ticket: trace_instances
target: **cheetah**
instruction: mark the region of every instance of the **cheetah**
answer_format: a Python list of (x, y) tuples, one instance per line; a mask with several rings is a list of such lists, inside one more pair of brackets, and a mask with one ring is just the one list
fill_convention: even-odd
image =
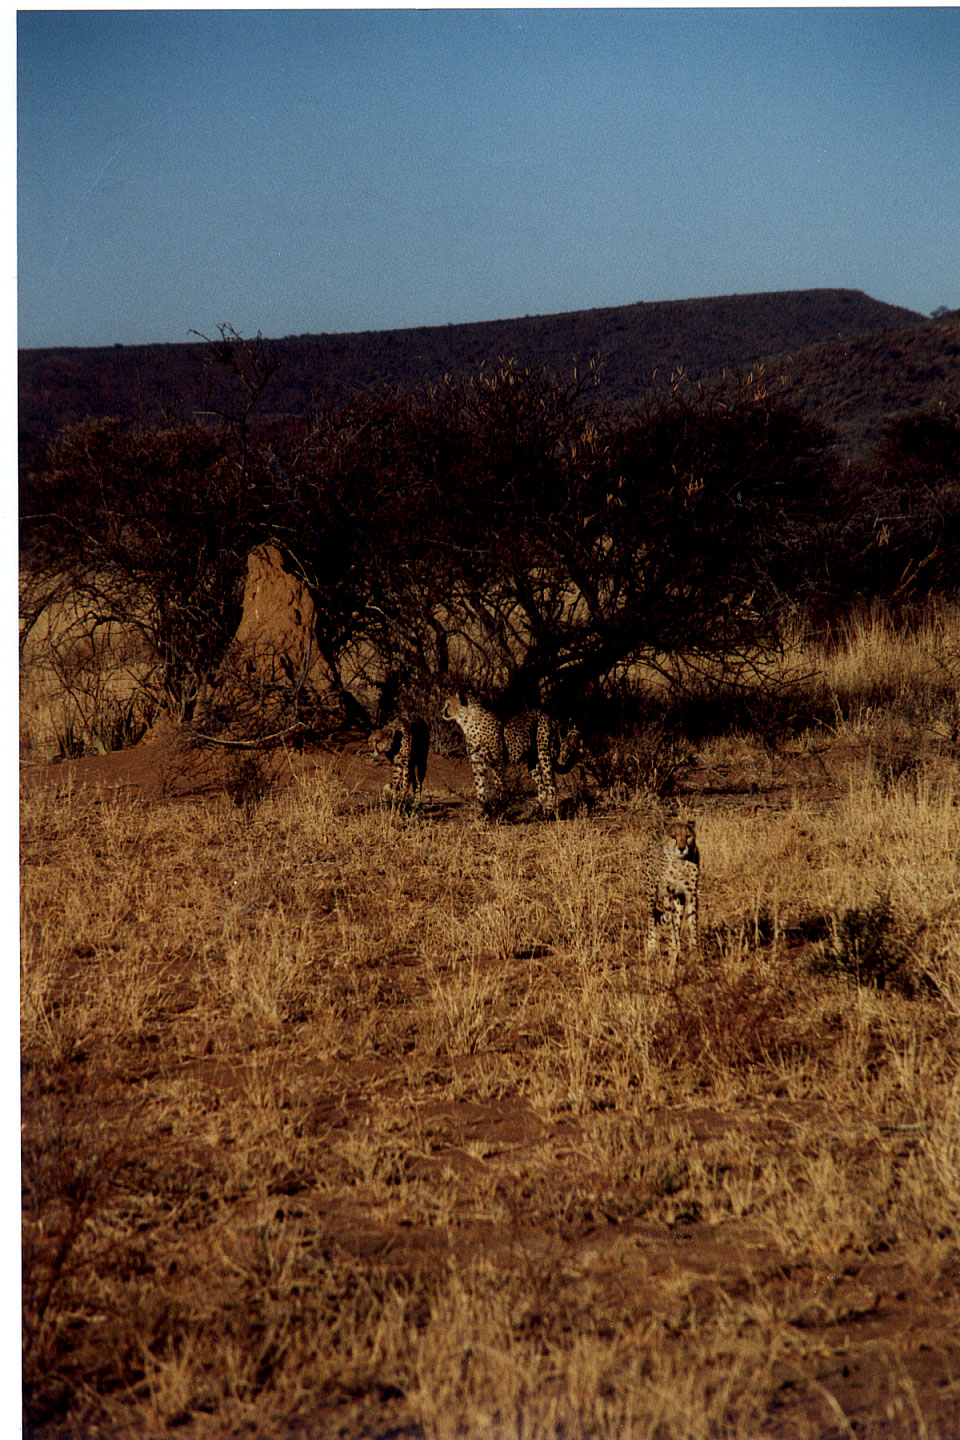
[(416, 804), (421, 802), (429, 748), (429, 726), (422, 720), (408, 721), (402, 717), (373, 732), (370, 738), (370, 750), (375, 759), (393, 760), (392, 799), (396, 804), (410, 799)]
[(557, 814), (556, 774), (570, 771), (581, 748), (579, 732), (573, 728), (560, 743), (556, 723), (543, 711), (527, 708), (505, 721), (470, 697), (455, 693), (448, 697), (442, 711), (442, 719), (459, 727), (463, 733), (481, 815), (486, 817), (498, 808), (502, 800), (505, 765), (525, 761), (536, 782), (538, 808), (541, 814)]
[(672, 956), (679, 959), (681, 944), (681, 922), (685, 917), (690, 944), (699, 955), (698, 895), (700, 864), (694, 819), (672, 819), (666, 826), (661, 837), (650, 836), (642, 861), (642, 873), (648, 916), (646, 943), (647, 951), (658, 946), (658, 925), (672, 924)]

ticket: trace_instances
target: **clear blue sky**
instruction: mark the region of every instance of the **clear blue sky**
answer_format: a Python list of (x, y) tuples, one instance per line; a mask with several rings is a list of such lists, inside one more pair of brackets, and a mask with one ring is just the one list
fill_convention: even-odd
[(442, 324), (651, 300), (821, 286), (851, 287), (922, 312), (960, 305), (960, 9), (765, 9), (755, 10), (356, 10), (27, 12), (18, 19), (19, 342), (23, 347), (178, 341), (222, 323), (266, 336)]

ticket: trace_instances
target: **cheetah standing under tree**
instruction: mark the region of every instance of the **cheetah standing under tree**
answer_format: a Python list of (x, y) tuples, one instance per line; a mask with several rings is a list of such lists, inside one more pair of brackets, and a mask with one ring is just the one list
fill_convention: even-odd
[(667, 824), (661, 837), (651, 836), (642, 858), (642, 879), (645, 903), (648, 910), (646, 945), (647, 950), (658, 946), (658, 926), (670, 922), (672, 930), (672, 955), (679, 959), (681, 944), (681, 922), (685, 918), (691, 947), (699, 954), (698, 897), (700, 862), (694, 821), (690, 819), (674, 819)]
[(525, 761), (536, 782), (538, 808), (542, 814), (557, 814), (556, 774), (569, 772), (575, 762), (580, 742), (579, 733), (573, 728), (560, 744), (556, 723), (543, 711), (526, 709), (505, 721), (470, 697), (455, 693), (447, 698), (441, 718), (458, 726), (463, 733), (481, 815), (486, 817), (499, 808), (502, 801), (504, 773), (507, 764)]
[(402, 717), (375, 731), (370, 737), (370, 749), (375, 759), (393, 760), (392, 799), (396, 804), (411, 799), (416, 805), (421, 799), (429, 749), (429, 725), (419, 720), (409, 722)]

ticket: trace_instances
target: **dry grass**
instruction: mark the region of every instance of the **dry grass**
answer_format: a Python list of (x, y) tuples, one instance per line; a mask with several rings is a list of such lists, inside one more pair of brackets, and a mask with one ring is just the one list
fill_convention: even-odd
[[(350, 1433), (703, 1436), (843, 1432), (845, 1390), (864, 1433), (944, 1434), (941, 1400), (955, 1398), (960, 1140), (956, 1045), (960, 1006), (960, 927), (956, 788), (880, 790), (865, 771), (832, 811), (703, 812), (705, 955), (702, 968), (673, 970), (664, 958), (641, 964), (634, 863), (639, 830), (630, 811), (556, 825), (474, 831), (457, 822), (404, 822), (320, 779), (266, 799), (250, 820), (224, 802), (147, 807), (37, 789), (24, 798), (25, 1298), (28, 1396), (40, 1431), (61, 1419), (78, 1434), (242, 1433)], [(801, 938), (877, 892), (888, 893), (912, 971), (930, 983), (917, 999), (814, 974)], [(880, 1325), (887, 1315), (921, 1317), (937, 1336), (932, 1384), (908, 1324)], [(843, 1371), (864, 1376), (860, 1390), (831, 1381)], [(900, 1404), (903, 1430), (883, 1428)]]
[[(24, 1117), (24, 1366), (29, 1434), (52, 1436), (565, 1437), (693, 1437), (955, 1436), (960, 1393), (960, 771), (944, 752), (894, 777), (850, 747), (840, 788), (780, 787), (776, 806), (753, 794), (694, 798), (703, 863), (700, 963), (643, 956), (636, 863), (647, 818), (638, 799), (554, 824), (475, 827), (435, 803), (413, 818), (351, 793), (320, 768), (242, 808), (222, 796), (147, 804), (65, 786), (33, 785), (22, 794), (22, 1030)], [(878, 968), (866, 974), (853, 920), (884, 900)], [(745, 736), (702, 747), (710, 762), (769, 763)]]
[(58, 575), (34, 576), (20, 572), (21, 625), (20, 630), (19, 743), (21, 758), (41, 763), (69, 755), (104, 753), (140, 738), (157, 713), (157, 700), (151, 689), (154, 668), (146, 654), (142, 636), (136, 627), (108, 615), (94, 575), (89, 595), (74, 590), (66, 591)]
[(960, 617), (954, 607), (931, 606), (911, 629), (898, 628), (882, 610), (877, 609), (851, 618), (842, 628), (835, 644), (820, 650), (815, 656), (817, 672), (839, 715), (856, 725), (866, 723), (879, 712), (891, 710), (925, 724), (955, 725), (957, 696), (960, 688)]

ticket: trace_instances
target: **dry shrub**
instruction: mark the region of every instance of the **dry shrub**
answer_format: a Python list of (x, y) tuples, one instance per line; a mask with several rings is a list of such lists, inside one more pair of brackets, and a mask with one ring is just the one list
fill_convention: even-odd
[(697, 981), (673, 984), (669, 990), (670, 1007), (662, 1017), (655, 1041), (664, 1060), (708, 1086), (715, 1074), (742, 1072), (794, 1052), (799, 1045), (811, 1046), (816, 1043), (806, 1024), (795, 1015), (794, 996), (781, 977), (772, 976), (759, 965), (748, 965), (727, 973), (715, 974)]
[(675, 734), (658, 726), (649, 726), (642, 730), (617, 738), (591, 756), (588, 767), (599, 789), (613, 802), (641, 799), (661, 799), (675, 794), (681, 777), (693, 760), (689, 746)]
[(44, 761), (86, 754), (100, 754), (137, 742), (156, 717), (159, 706), (150, 684), (154, 669), (137, 625), (110, 612), (101, 604), (95, 575), (90, 577), (89, 594), (83, 584), (69, 584), (54, 575), (33, 575), (21, 573), (20, 689), (20, 740), (22, 757)]
[(242, 810), (245, 819), (250, 820), (258, 807), (268, 794), (274, 781), (274, 767), (264, 755), (254, 750), (234, 750), (229, 753), (226, 769), (224, 787), (233, 804)]
[(883, 989), (890, 985), (909, 991), (911, 987), (905, 972), (903, 947), (895, 932), (894, 919), (889, 894), (880, 894), (865, 906), (848, 908), (835, 920), (831, 937), (822, 943), (814, 962), (815, 969), (825, 974), (839, 974), (863, 984)]

